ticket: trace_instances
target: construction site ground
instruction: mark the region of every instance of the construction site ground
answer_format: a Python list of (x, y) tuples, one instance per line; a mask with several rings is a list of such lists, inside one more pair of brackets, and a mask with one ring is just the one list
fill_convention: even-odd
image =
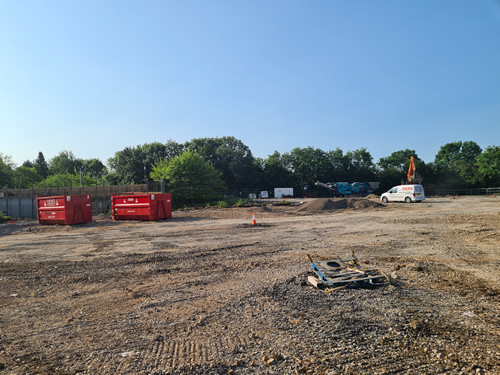
[[(435, 197), (418, 204), (392, 203), (383, 206), (377, 198), (292, 200), (293, 206), (260, 205), (253, 207), (175, 211), (171, 220), (158, 222), (112, 221), (109, 216), (97, 215), (92, 223), (72, 226), (39, 226), (34, 220), (0, 225), (0, 374), (394, 374), (500, 374), (500, 197), (477, 197)], [(363, 266), (381, 269), (393, 279), (391, 285), (374, 289), (341, 289), (328, 294), (306, 283), (312, 270), (306, 254), (317, 260), (351, 256), (353, 251)], [(258, 224), (251, 225), (253, 211)]]

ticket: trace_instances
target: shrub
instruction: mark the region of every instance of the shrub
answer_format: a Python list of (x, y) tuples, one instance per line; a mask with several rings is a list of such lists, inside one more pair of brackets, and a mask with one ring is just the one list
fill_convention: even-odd
[(223, 200), (216, 202), (215, 206), (219, 208), (227, 208), (229, 204), (228, 203), (227, 201)]
[(2, 212), (0, 212), (0, 223), (3, 223), (11, 220), (11, 217), (7, 216), (4, 216)]

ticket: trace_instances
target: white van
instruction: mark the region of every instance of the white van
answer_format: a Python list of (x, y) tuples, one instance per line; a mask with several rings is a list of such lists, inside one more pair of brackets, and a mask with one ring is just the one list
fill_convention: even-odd
[(391, 202), (404, 202), (408, 203), (415, 202), (422, 202), (425, 198), (423, 185), (417, 184), (413, 185), (399, 185), (392, 188), (387, 192), (382, 194), (380, 198), (382, 202), (386, 203)]

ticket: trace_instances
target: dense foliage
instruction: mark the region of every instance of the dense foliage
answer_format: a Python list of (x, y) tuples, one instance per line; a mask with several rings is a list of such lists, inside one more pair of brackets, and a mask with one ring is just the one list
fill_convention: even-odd
[(33, 161), (27, 160), (22, 165), (16, 168), (10, 156), (0, 153), (0, 186), (28, 188), (42, 186), (52, 187), (69, 185), (73, 186), (101, 184), (104, 179), (108, 184), (125, 184), (164, 180), (168, 189), (177, 194), (183, 194), (186, 200), (225, 189), (260, 188), (270, 190), (276, 187), (293, 187), (300, 190), (306, 187), (313, 190), (316, 181), (329, 182), (379, 181), (383, 190), (398, 184), (405, 179), (411, 156), (414, 156), (418, 173), (423, 177), (423, 183), (427, 189), (454, 189), (480, 187), (500, 187), (500, 146), (490, 146), (483, 150), (473, 141), (459, 141), (446, 144), (439, 149), (433, 161), (427, 164), (419, 158), (416, 150), (408, 149), (396, 151), (375, 163), (369, 151), (364, 148), (345, 152), (340, 149), (326, 150), (310, 147), (296, 148), (284, 153), (274, 152), (266, 158), (255, 158), (248, 146), (233, 136), (217, 138), (196, 138), (184, 143), (168, 140), (165, 144), (158, 142), (130, 147), (118, 151), (107, 162), (108, 168), (98, 159), (80, 159), (75, 157), (71, 151), (62, 151), (47, 162), (41, 151)]
[(157, 165), (152, 167), (151, 178), (156, 181), (166, 181), (168, 190), (173, 196), (174, 201), (186, 204), (205, 202), (215, 199), (217, 192), (225, 189), (224, 184), (221, 178), (222, 172), (218, 171), (210, 162), (206, 161), (196, 152), (191, 150), (187, 150), (179, 156), (169, 159), (160, 160)]

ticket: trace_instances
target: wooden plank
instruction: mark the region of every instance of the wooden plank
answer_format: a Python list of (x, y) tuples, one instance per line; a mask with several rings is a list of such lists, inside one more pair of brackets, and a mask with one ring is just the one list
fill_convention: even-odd
[(320, 288), (324, 287), (323, 281), (313, 276), (308, 276), (307, 280), (309, 284), (315, 287), (316, 288)]

